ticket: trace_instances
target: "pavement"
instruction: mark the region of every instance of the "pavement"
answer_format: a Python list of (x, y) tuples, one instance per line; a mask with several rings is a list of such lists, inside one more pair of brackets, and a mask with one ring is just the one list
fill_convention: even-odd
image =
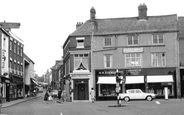
[(31, 100), (41, 97), (43, 95), (38, 94), (37, 96), (33, 97), (28, 97), (21, 99), (13, 100), (9, 102), (6, 102), (2, 104), (1, 108), (4, 108), (12, 106), (17, 104)]

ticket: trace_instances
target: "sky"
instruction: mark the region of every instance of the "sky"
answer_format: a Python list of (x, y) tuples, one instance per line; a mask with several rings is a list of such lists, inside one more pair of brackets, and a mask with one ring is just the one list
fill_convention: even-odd
[(138, 16), (138, 6), (143, 3), (145, 3), (148, 9), (147, 14), (149, 16), (163, 15), (176, 14), (179, 16), (184, 16), (183, 5), (184, 7), (182, 0), (0, 0), (0, 22), (16, 22), (21, 24), (20, 28), (10, 30), (17, 36), (23, 40), (24, 48), (24, 53), (36, 64), (34, 65), (35, 73), (40, 76), (46, 73), (47, 69), (51, 70), (49, 69), (54, 65), (56, 60), (61, 60), (63, 54), (62, 47), (65, 41), (70, 34), (75, 31), (77, 22), (84, 22), (90, 19), (90, 10), (93, 6), (96, 11), (96, 18), (100, 19), (107, 18), (133, 17)]

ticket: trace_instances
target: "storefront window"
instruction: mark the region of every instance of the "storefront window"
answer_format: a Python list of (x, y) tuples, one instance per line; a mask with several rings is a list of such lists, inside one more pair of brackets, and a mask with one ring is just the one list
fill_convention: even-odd
[(115, 93), (116, 85), (114, 84), (100, 84), (99, 87), (99, 96), (116, 96), (116, 91)]
[(10, 84), (10, 87), (9, 92), (10, 98), (17, 98), (17, 89), (16, 91), (17, 88), (15, 84)]
[(170, 96), (174, 96), (174, 92), (173, 83), (149, 83), (148, 86), (149, 87), (148, 92), (150, 93), (154, 93), (158, 95), (159, 96), (164, 96), (165, 95), (164, 91), (164, 87), (168, 87), (168, 95)]

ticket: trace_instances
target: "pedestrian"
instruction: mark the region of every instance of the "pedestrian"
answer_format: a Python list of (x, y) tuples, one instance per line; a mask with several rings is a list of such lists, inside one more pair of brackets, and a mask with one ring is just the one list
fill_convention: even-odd
[(52, 92), (50, 91), (48, 92), (49, 98), (48, 96), (48, 101), (52, 101), (50, 102), (54, 103), (54, 100), (52, 96)]
[(63, 101), (64, 102), (66, 102), (67, 95), (65, 90), (64, 89), (62, 93)]
[[(49, 93), (48, 95), (48, 90), (47, 90), (44, 96), (44, 102), (46, 102), (48, 101)], [(49, 103), (47, 103), (47, 104), (48, 104)]]
[(62, 91), (59, 87), (58, 94), (58, 102), (60, 103), (62, 92)]
[(95, 92), (93, 88), (91, 88), (90, 94), (92, 102), (93, 104), (95, 100)]

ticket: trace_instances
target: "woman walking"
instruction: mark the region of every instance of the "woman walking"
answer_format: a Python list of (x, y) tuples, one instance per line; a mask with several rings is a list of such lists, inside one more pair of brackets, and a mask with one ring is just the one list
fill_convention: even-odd
[(93, 104), (95, 100), (95, 92), (93, 88), (92, 87), (90, 92), (91, 98)]

